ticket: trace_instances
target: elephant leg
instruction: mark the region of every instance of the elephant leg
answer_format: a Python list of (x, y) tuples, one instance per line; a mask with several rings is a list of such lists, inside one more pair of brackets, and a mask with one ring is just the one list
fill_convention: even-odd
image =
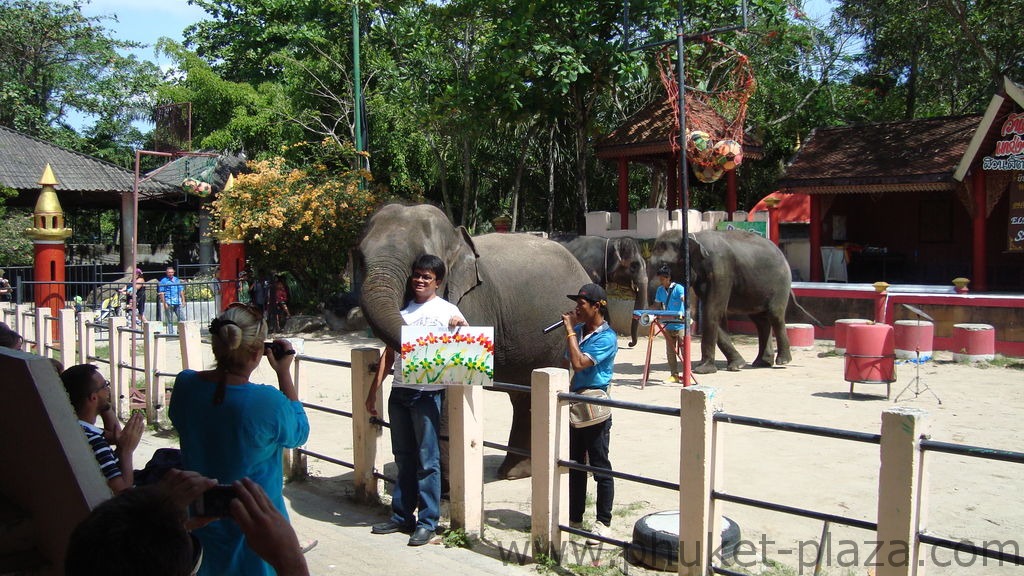
[(775, 359), (776, 365), (784, 365), (790, 363), (792, 360), (790, 345), (786, 329), (784, 315), (784, 310), (782, 314), (774, 314), (770, 316), (770, 321), (772, 329), (775, 333), (778, 346), (778, 354)]
[[(522, 392), (508, 392), (513, 411), (512, 423), (509, 435), (508, 447), (528, 453), (530, 446), (530, 395)], [(527, 477), (531, 476), (531, 462), (529, 457), (514, 453), (508, 452), (505, 457), (497, 472), (498, 477), (502, 479), (514, 479)]]
[(712, 321), (709, 320), (710, 316), (705, 309), (701, 321), (702, 328), (701, 339), (701, 361), (691, 366), (691, 371), (696, 374), (709, 374), (717, 372), (717, 368), (715, 364), (716, 348), (716, 344), (720, 339), (718, 320)]
[(771, 338), (771, 325), (766, 315), (762, 313), (751, 314), (750, 317), (756, 327), (758, 338), (758, 354), (752, 366), (756, 368), (770, 367), (774, 364), (772, 358), (773, 352)]
[(727, 370), (733, 372), (738, 371), (747, 365), (742, 356), (733, 344), (731, 336), (726, 329), (726, 321), (723, 317), (718, 333), (717, 342), (718, 347), (723, 353), (727, 362)]

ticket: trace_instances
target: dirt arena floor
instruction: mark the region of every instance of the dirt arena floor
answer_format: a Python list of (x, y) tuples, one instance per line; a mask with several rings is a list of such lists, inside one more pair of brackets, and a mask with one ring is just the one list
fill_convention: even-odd
[[(844, 358), (833, 353), (831, 341), (818, 341), (813, 350), (793, 350), (793, 363), (784, 367), (697, 376), (699, 384), (714, 387), (716, 408), (731, 414), (872, 433), (879, 432), (882, 411), (894, 406), (910, 406), (927, 411), (934, 440), (1020, 452), (1024, 435), (1024, 362), (1018, 358), (974, 365), (953, 363), (949, 352), (937, 352), (934, 359), (920, 366), (918, 384), (914, 384), (915, 364), (899, 363), (890, 401), (885, 398), (885, 385), (857, 384), (852, 399), (844, 375)], [(396, 538), (369, 535), (368, 524), (386, 518), (387, 507), (353, 504), (350, 470), (324, 461), (309, 459), (310, 478), (285, 487), (301, 540), (319, 542), (307, 556), (314, 573), (376, 573), (361, 545), (380, 554), (382, 541), (391, 548), (386, 565), (396, 574), (427, 561), (441, 571), (449, 562), (463, 573), (526, 573), (538, 570), (535, 565), (519, 568), (515, 551), (525, 552), (529, 538), (530, 480), (504, 481), (494, 476), (503, 455), (491, 449), (485, 452), (485, 534), (470, 550), (445, 549), (439, 542), (415, 553)], [(874, 522), (879, 464), (878, 446), (725, 424), (722, 431), (725, 448), (724, 478), (717, 488), (736, 495)], [(931, 534), (980, 544), (997, 540), (1014, 546), (1024, 535), (1024, 477), (1019, 465), (937, 454), (929, 460), (927, 527)], [(730, 569), (752, 574), (813, 574), (814, 555), (822, 535), (823, 522), (727, 503), (722, 513), (738, 524), (751, 551)], [(618, 409), (614, 414), (610, 456), (615, 469), (672, 482), (678, 481), (679, 424), (677, 419)], [(650, 381), (640, 389), (647, 343), (643, 338), (634, 349), (620, 336), (613, 395), (617, 399), (662, 406), (678, 407), (681, 385), (661, 382), (668, 375), (663, 340), (655, 341)], [(630, 541), (635, 521), (646, 514), (678, 508), (677, 493), (617, 479), (612, 537)], [(821, 575), (872, 575), (874, 533), (833, 524)], [(303, 363), (300, 376), (304, 401), (344, 410), (351, 410), (350, 378), (346, 368)], [(605, 545), (600, 551), (582, 546), (580, 538), (571, 537), (562, 567), (550, 572), (595, 574), (656, 573), (625, 562), (621, 550)], [(351, 427), (347, 419), (310, 410), (311, 433), (308, 449), (351, 462)], [(1022, 568), (926, 547), (928, 574), (1022, 574)], [(380, 342), (357, 332), (303, 335), (304, 355), (348, 361), (353, 347), (380, 347)], [(512, 410), (504, 393), (485, 393), (485, 439), (505, 444)], [(756, 351), (756, 340), (737, 336), (737, 346), (749, 361)], [(264, 365), (253, 376), (254, 381), (273, 382), (273, 373)], [(334, 537), (343, 527), (355, 528), (357, 537)], [(592, 503), (586, 522), (593, 522)], [(384, 473), (395, 473), (390, 462)]]

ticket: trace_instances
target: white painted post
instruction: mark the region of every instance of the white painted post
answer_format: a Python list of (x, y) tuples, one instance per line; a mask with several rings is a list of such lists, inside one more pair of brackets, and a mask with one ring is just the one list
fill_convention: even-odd
[(63, 365), (70, 366), (74, 364), (78, 355), (77, 351), (75, 317), (75, 309), (65, 308), (58, 311), (58, 331), (60, 335), (61, 355), (61, 361)]
[[(380, 481), (373, 475), (384, 468), (384, 456), (380, 448), (380, 442), (382, 435), (382, 426), (370, 424), (370, 415), (365, 408), (365, 401), (376, 372), (370, 366), (383, 360), (380, 350), (375, 348), (356, 348), (351, 353), (352, 413), (353, 455), (355, 496), (365, 502), (374, 502), (379, 500)], [(383, 391), (382, 386), (377, 390), (375, 402), (380, 416), (384, 416)]]
[(920, 527), (925, 524), (927, 505), (926, 491), (927, 475), (920, 446), (921, 437), (929, 432), (930, 423), (926, 412), (920, 409), (905, 407), (893, 407), (882, 412), (877, 529), (878, 550), (876, 576), (924, 576), (925, 570), (918, 534)]
[[(165, 355), (157, 344), (155, 323), (143, 323), (143, 366), (144, 384), (147, 396), (147, 423), (158, 425), (162, 409), (166, 400), (166, 388), (163, 377), (157, 377), (157, 372), (163, 372), (167, 364)], [(137, 335), (133, 332), (129, 334), (131, 344), (134, 348)], [(133, 370), (131, 379), (134, 387), (135, 372)], [(130, 357), (135, 358), (134, 349)]]
[(82, 364), (89, 362), (89, 357), (95, 355), (94, 333), (89, 324), (93, 322), (95, 315), (93, 311), (82, 311), (76, 315), (77, 332), (79, 336), (79, 341), (77, 363)]
[(37, 338), (33, 335), (30, 336), (28, 331), (32, 323), (31, 319), (33, 315), (32, 308), (35, 304), (28, 303), (16, 305), (16, 314), (14, 326), (16, 331), (23, 337), (22, 351), (30, 351), (28, 348), (28, 343), (30, 339), (34, 340)]
[(463, 529), (467, 534), (483, 537), (483, 389), (479, 386), (449, 386), (446, 391), (449, 410), (450, 482), (450, 512), (452, 527)]
[[(298, 451), (305, 445), (301, 445), (293, 449), (283, 451), (283, 468), (286, 472), (288, 481), (304, 478), (308, 475), (307, 458)], [(302, 362), (300, 357), (301, 353), (297, 349), (292, 365), (292, 379), (298, 401), (303, 401), (303, 389), (301, 386), (300, 371)]]
[(179, 332), (179, 340), (180, 352), (182, 360), (182, 369), (190, 369), (198, 371), (204, 370), (201, 335), (198, 321), (181, 322), (181, 329)]
[(34, 339), (36, 348), (33, 353), (41, 356), (48, 357), (47, 345), (50, 343), (49, 331), (47, 328), (46, 317), (49, 312), (49, 308), (36, 308), (34, 315)]
[(681, 388), (680, 405), (680, 438), (679, 553), (678, 573), (682, 576), (702, 576), (711, 573), (712, 552), (720, 548), (720, 514), (710, 496), (720, 475), (715, 472), (721, 469), (721, 454), (718, 449), (721, 443), (716, 442), (715, 428), (713, 419), (714, 409), (711, 402), (715, 389), (706, 385)]
[(531, 476), (532, 496), (531, 527), (532, 555), (535, 562), (542, 553), (560, 562), (561, 532), (559, 525), (568, 523), (568, 507), (562, 504), (568, 502), (568, 470), (557, 466), (558, 457), (568, 457), (568, 404), (559, 404), (557, 394), (569, 391), (569, 374), (567, 370), (555, 368), (533, 370), (531, 381)]
[[(109, 372), (108, 378), (112, 382), (113, 392), (117, 399), (117, 413), (125, 421), (130, 414), (130, 386), (126, 386), (124, 374), (125, 370), (121, 367), (123, 351), (120, 342), (119, 330), (125, 325), (125, 318), (112, 316), (107, 318), (108, 344)], [(129, 383), (133, 380), (129, 376)]]

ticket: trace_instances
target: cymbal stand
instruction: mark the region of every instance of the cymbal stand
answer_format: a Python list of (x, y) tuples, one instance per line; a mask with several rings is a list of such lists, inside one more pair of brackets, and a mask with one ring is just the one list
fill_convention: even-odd
[(913, 386), (913, 393), (915, 398), (925, 391), (929, 391), (941, 406), (941, 400), (933, 390), (926, 384), (924, 384), (920, 377), (920, 366), (921, 362), (920, 355), (920, 348), (919, 345), (915, 347), (915, 376), (897, 396), (893, 402), (898, 402), (901, 396)]

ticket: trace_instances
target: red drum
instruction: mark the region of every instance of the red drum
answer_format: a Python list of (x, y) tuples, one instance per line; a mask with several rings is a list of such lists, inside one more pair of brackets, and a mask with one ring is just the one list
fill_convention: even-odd
[(993, 326), (985, 324), (966, 324), (955, 324), (953, 334), (953, 360), (959, 362), (969, 362), (986, 361), (994, 359), (995, 343), (995, 332)]
[(814, 350), (814, 338), (815, 334), (813, 325), (809, 324), (793, 323), (795, 324), (786, 324), (786, 328), (787, 336), (789, 340), (791, 349), (810, 350)]
[(850, 391), (852, 397), (854, 382), (871, 383), (885, 383), (887, 387), (886, 399), (891, 393), (889, 386), (895, 379), (894, 328), (889, 324), (850, 324), (847, 333), (847, 347), (845, 362), (845, 379), (851, 383)]
[(847, 334), (847, 330), (850, 325), (859, 324), (867, 324), (872, 321), (866, 319), (848, 318), (846, 319), (840, 319), (836, 320), (834, 325), (835, 351), (838, 354), (845, 354), (846, 350)]
[(932, 322), (924, 320), (900, 320), (895, 322), (895, 357), (902, 359), (919, 359), (923, 361), (929, 360), (933, 357), (934, 326)]

